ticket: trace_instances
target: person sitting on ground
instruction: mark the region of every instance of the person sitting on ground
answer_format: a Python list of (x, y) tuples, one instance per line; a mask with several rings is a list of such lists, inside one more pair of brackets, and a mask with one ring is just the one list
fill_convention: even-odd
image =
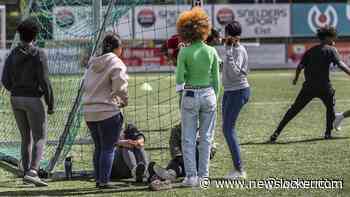
[(147, 155), (144, 149), (145, 136), (143, 134), (134, 124), (128, 124), (120, 137), (120, 139), (117, 144), (117, 147), (112, 169), (111, 178), (114, 179), (135, 178), (136, 182), (143, 182), (143, 178), (148, 176), (148, 174), (146, 170), (148, 165), (148, 160)]
[[(157, 188), (157, 185), (161, 183), (157, 180), (168, 180), (175, 183), (177, 177), (185, 177), (185, 172), (183, 156), (182, 148), (181, 143), (181, 136), (182, 134), (181, 129), (181, 125), (178, 125), (171, 129), (171, 134), (169, 142), (169, 146), (171, 159), (165, 169), (161, 167), (154, 162), (150, 162), (148, 171), (150, 175), (151, 181), (151, 187)], [(213, 143), (210, 152), (210, 159), (214, 158), (216, 152), (216, 148), (215, 143)], [(198, 140), (196, 144), (196, 151), (197, 169), (198, 167), (198, 158), (199, 160), (198, 153)], [(198, 135), (197, 138), (198, 139)]]

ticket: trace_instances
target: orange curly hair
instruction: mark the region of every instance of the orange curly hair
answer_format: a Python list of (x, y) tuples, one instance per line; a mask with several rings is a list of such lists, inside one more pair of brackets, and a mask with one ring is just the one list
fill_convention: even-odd
[(203, 9), (199, 7), (196, 7), (192, 9), (192, 10), (181, 13), (177, 21), (176, 25), (178, 33), (185, 42), (190, 42), (190, 43), (195, 41), (202, 40), (200, 41), (206, 40), (210, 32), (211, 28), (208, 15), (206, 13)]

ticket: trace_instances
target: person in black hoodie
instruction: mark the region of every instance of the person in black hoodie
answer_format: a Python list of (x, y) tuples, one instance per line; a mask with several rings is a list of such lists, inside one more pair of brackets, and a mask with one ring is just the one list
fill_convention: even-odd
[[(23, 182), (35, 184), (37, 186), (47, 186), (47, 184), (39, 178), (38, 173), (40, 162), (44, 152), (44, 147), (47, 140), (47, 114), (54, 114), (54, 98), (52, 89), (48, 74), (48, 68), (47, 57), (43, 50), (36, 47), (32, 44), (40, 30), (38, 23), (32, 18), (28, 18), (19, 24), (17, 28), (21, 41), (18, 46), (13, 49), (5, 61), (3, 72), (2, 81), (4, 86), (11, 94), (11, 103), (14, 114), (21, 136), (21, 148), (22, 164), (24, 172)], [(47, 112), (44, 103), (44, 101), (47, 105)]]

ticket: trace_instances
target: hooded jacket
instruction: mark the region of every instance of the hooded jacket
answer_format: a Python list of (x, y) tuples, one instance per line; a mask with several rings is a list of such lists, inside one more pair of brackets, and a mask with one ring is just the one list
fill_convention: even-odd
[(4, 86), (7, 90), (11, 92), (11, 96), (20, 97), (40, 97), (44, 95), (45, 101), (48, 106), (48, 110), (52, 111), (54, 107), (54, 98), (52, 89), (50, 81), (49, 82), (48, 64), (47, 56), (42, 49), (36, 47), (29, 43), (22, 43), (12, 50), (7, 58), (6, 58), (3, 71), (2, 79), (1, 79)]
[(108, 53), (98, 57), (91, 58), (88, 64), (89, 67), (85, 74), (83, 87), (84, 89), (83, 100), (85, 120), (88, 121), (101, 121), (109, 118), (119, 113), (120, 114), (119, 103), (127, 104), (128, 99), (127, 92), (128, 84), (128, 80), (127, 69), (125, 65), (119, 57), (113, 53)]

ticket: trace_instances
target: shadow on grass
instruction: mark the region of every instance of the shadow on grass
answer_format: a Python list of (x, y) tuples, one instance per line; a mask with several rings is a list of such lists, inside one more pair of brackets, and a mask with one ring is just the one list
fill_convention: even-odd
[(82, 188), (60, 189), (42, 189), (42, 188), (26, 190), (8, 191), (0, 192), (0, 196), (38, 196), (42, 195), (49, 196), (74, 196), (83, 195), (106, 194), (124, 192), (146, 191), (148, 191), (148, 187), (147, 186), (139, 187), (132, 187), (128, 185), (127, 187), (119, 185), (114, 189), (105, 189), (101, 190), (94, 187), (88, 188)]
[(280, 142), (278, 141), (274, 143), (271, 143), (267, 141), (263, 142), (245, 142), (240, 144), (241, 146), (258, 145), (276, 145), (274, 144), (283, 145), (294, 144), (303, 143), (307, 143), (319, 141), (328, 141), (339, 140), (350, 139), (350, 137), (334, 137), (331, 139), (327, 139), (327, 140), (322, 137), (323, 138), (319, 137), (321, 138), (316, 138), (301, 140), (283, 141)]

